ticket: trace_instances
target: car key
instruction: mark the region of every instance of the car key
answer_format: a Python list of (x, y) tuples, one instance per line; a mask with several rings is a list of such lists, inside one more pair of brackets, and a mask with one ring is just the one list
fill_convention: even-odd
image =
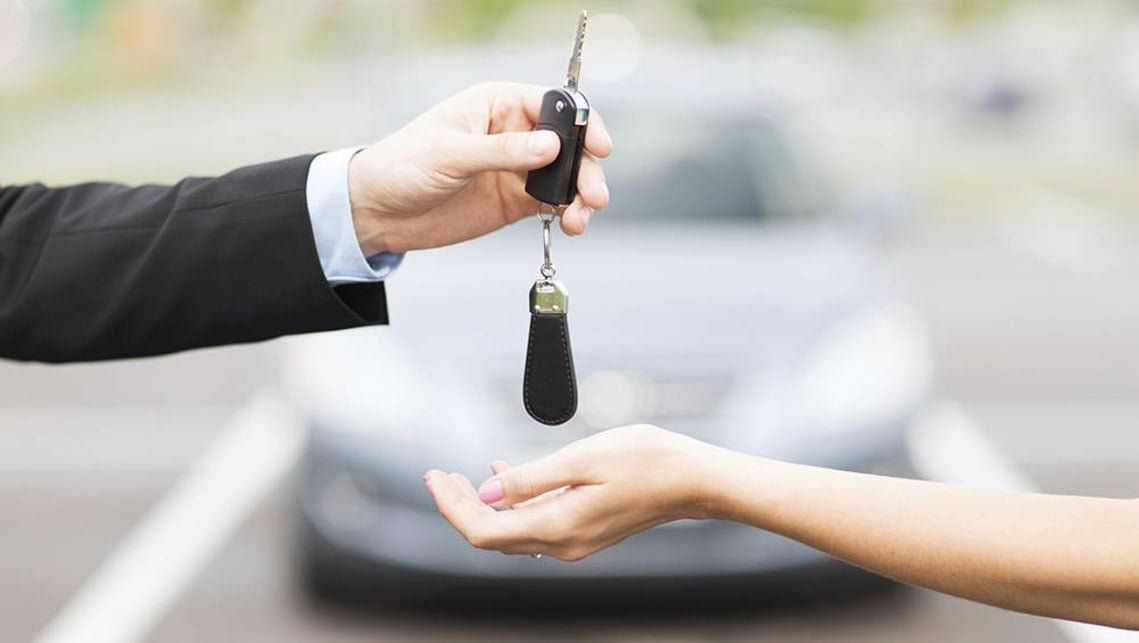
[(536, 129), (553, 131), (558, 135), (561, 143), (559, 154), (551, 164), (528, 173), (525, 190), (540, 202), (556, 206), (569, 204), (574, 200), (590, 111), (588, 100), (578, 90), (585, 31), (589, 13), (583, 10), (580, 14), (564, 88), (549, 90), (543, 97)]
[(551, 259), (551, 227), (559, 208), (574, 200), (589, 114), (589, 103), (578, 90), (581, 59), (588, 11), (581, 11), (564, 88), (548, 91), (543, 98), (537, 128), (555, 131), (562, 142), (558, 157), (548, 166), (529, 172), (525, 190), (540, 202), (539, 215), (542, 227), (544, 261), (540, 269), (541, 278), (534, 283), (529, 293), (530, 325), (523, 384), (523, 405), (532, 418), (546, 425), (560, 425), (572, 418), (577, 408), (577, 387), (568, 327), (568, 293), (563, 283), (555, 278), (556, 270)]

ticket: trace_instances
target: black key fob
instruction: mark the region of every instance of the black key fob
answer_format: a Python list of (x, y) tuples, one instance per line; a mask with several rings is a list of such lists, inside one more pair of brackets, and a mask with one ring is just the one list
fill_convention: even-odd
[(553, 209), (543, 213), (543, 206), (538, 206), (543, 229), (544, 262), (540, 269), (541, 278), (532, 287), (529, 298), (531, 318), (523, 382), (524, 407), (532, 418), (545, 425), (560, 425), (572, 418), (577, 409), (577, 387), (568, 328), (567, 308), (568, 294), (563, 284), (554, 278), (556, 271), (551, 259), (551, 225), (557, 214), (556, 207), (571, 204), (575, 196), (590, 110), (588, 101), (578, 90), (582, 49), (588, 13), (581, 11), (564, 88), (546, 91), (541, 104), (537, 129), (556, 132), (560, 140), (560, 153), (549, 165), (528, 173), (525, 190), (542, 204)]
[(568, 328), (567, 306), (568, 294), (561, 282), (551, 278), (543, 278), (535, 283), (530, 294), (531, 317), (523, 383), (524, 407), (532, 418), (546, 425), (561, 425), (573, 417), (577, 407), (577, 386)]
[(587, 99), (578, 91), (568, 88), (549, 90), (544, 96), (536, 129), (553, 131), (558, 135), (561, 142), (559, 154), (551, 164), (528, 173), (525, 189), (527, 193), (541, 202), (555, 206), (571, 204), (576, 194), (576, 187), (584, 146), (590, 108)]

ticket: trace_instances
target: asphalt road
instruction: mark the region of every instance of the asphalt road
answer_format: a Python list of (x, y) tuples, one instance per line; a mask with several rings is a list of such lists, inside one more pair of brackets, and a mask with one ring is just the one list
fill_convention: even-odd
[[(1053, 491), (1139, 497), (1139, 443), (1132, 428), (1139, 413), (1139, 299), (1134, 293), (1139, 271), (1134, 228), (1112, 219), (1109, 239), (1074, 249), (1033, 237), (1033, 221), (1004, 225), (924, 225), (893, 238), (883, 250), (885, 268), (928, 320), (937, 351), (945, 390), (1039, 487)], [(0, 364), (0, 582), (0, 639), (33, 640), (154, 504), (163, 498), (245, 401), (273, 373), (277, 347), (269, 344), (109, 365), (50, 367)], [(158, 620), (148, 640), (339, 641), (551, 640), (664, 641), (969, 641), (1000, 640), (1062, 641), (1073, 639), (1051, 620), (1019, 615), (911, 588), (832, 604), (733, 613), (629, 614), (617, 621), (584, 614), (544, 615), (538, 618), (346, 611), (308, 604), (298, 595), (291, 577), (292, 518), (287, 485), (282, 485), (254, 509), (231, 539), (209, 559)]]

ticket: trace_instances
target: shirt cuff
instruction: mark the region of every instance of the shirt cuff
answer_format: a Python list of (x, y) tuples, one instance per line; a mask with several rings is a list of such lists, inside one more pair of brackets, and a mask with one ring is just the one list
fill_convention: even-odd
[(310, 164), (306, 186), (306, 199), (320, 263), (328, 283), (334, 286), (349, 283), (381, 281), (393, 273), (403, 260), (404, 254), (384, 252), (365, 258), (354, 228), (348, 191), (348, 167), (351, 159), (362, 147), (354, 147), (316, 155)]

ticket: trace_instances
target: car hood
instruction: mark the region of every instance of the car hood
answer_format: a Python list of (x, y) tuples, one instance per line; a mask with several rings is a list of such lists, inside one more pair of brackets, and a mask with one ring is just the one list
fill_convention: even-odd
[[(564, 428), (540, 427), (526, 416), (521, 402), (521, 383), (529, 319), (528, 294), (542, 259), (540, 225), (529, 219), (491, 236), (454, 247), (413, 253), (387, 282), (390, 326), (305, 337), (292, 343), (285, 385), (314, 425), (328, 431), (349, 431), (396, 449), (446, 448), (468, 459), (469, 451), (512, 445), (520, 458), (610, 425), (633, 421), (655, 421), (692, 433), (712, 431), (734, 386), (780, 386), (790, 379), (815, 339), (875, 295), (875, 276), (865, 250), (834, 232), (811, 226), (712, 225), (659, 227), (606, 222), (600, 213), (586, 236), (571, 239), (555, 234), (552, 257), (569, 292), (569, 327), (581, 391), (581, 413)], [(651, 409), (645, 406), (645, 395), (656, 398)]]

